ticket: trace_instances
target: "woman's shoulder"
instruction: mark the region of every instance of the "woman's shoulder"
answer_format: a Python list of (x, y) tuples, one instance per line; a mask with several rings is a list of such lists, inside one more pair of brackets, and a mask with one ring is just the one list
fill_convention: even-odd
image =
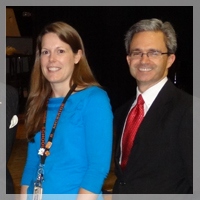
[(80, 93), (88, 95), (95, 95), (93, 96), (98, 95), (103, 95), (107, 94), (105, 90), (97, 86), (90, 86), (88, 87), (83, 89), (77, 92), (78, 93)]
[(87, 88), (86, 87), (85, 91), (90, 98), (102, 98), (100, 97), (105, 98), (106, 96), (106, 98), (108, 97), (107, 92), (103, 89), (97, 86), (91, 86)]
[(91, 86), (89, 87), (88, 87), (75, 93), (76, 94), (72, 95), (72, 100), (75, 104), (75, 102), (79, 102), (80, 105), (81, 103), (84, 108), (83, 104), (84, 105), (86, 105), (91, 104), (89, 105), (98, 104), (107, 104), (111, 101), (110, 100), (108, 96), (106, 91), (101, 88), (97, 86)]
[(106, 103), (110, 102), (110, 100), (108, 96), (106, 91), (103, 89), (97, 86), (92, 86), (88, 87), (78, 92), (77, 93), (77, 98), (87, 104), (89, 103), (94, 104), (102, 103)]

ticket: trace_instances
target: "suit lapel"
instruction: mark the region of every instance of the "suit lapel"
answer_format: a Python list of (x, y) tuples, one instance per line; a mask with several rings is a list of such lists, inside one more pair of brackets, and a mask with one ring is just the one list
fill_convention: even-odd
[(116, 136), (116, 140), (115, 155), (115, 167), (119, 170), (116, 170), (122, 173), (121, 166), (119, 165), (120, 151), (120, 146), (122, 133), (125, 121), (129, 111), (135, 99), (135, 97), (134, 97), (126, 103), (126, 104), (119, 108), (119, 109), (115, 114), (115, 118), (114, 123), (117, 131), (115, 131)]
[(153, 133), (152, 132), (156, 126), (158, 126), (159, 123), (162, 122), (171, 106), (171, 100), (173, 96), (174, 92), (174, 87), (175, 87), (168, 79), (168, 81), (161, 90), (151, 106), (141, 124), (139, 128), (134, 141), (134, 145), (131, 151), (129, 159), (125, 171), (130, 169), (127, 168), (131, 167), (133, 162), (136, 162), (137, 158), (141, 157), (140, 156), (137, 151), (137, 143), (139, 143), (141, 138), (144, 137), (151, 137)]

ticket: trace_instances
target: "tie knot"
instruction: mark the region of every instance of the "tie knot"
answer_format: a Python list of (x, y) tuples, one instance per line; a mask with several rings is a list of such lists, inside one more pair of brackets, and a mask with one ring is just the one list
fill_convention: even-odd
[(144, 104), (144, 101), (141, 94), (138, 96), (137, 104), (142, 105)]

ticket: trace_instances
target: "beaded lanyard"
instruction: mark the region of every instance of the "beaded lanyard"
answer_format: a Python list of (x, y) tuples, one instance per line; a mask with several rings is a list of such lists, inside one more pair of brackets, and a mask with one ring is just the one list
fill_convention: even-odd
[[(52, 142), (56, 127), (62, 111), (67, 100), (77, 86), (76, 84), (73, 84), (70, 90), (65, 97), (60, 107), (57, 115), (52, 129), (47, 143), (45, 147), (45, 129), (47, 112), (47, 108), (49, 100), (47, 100), (46, 107), (43, 118), (43, 125), (41, 131), (41, 147), (39, 150), (38, 154), (41, 155), (41, 162), (39, 166), (37, 179), (34, 184), (35, 185), (34, 190), (34, 194), (39, 195), (37, 194), (41, 195), (42, 193), (42, 183), (44, 180), (43, 176), (44, 174), (44, 169), (43, 169), (46, 158), (46, 157), (50, 155), (50, 153), (49, 151), (52, 145)], [(40, 196), (38, 199), (39, 199), (42, 197)], [(39, 191), (41, 192), (38, 192)]]
[[(45, 147), (45, 127), (46, 121), (47, 109), (48, 108), (46, 108), (43, 119), (43, 126), (41, 130), (41, 148), (45, 149), (42, 151), (44, 151), (42, 155), (41, 156), (41, 164), (43, 164), (44, 165), (46, 157), (50, 155), (50, 152), (49, 151), (51, 147), (53, 138), (58, 121), (60, 117), (62, 111), (67, 100), (76, 87), (78, 85), (74, 84), (71, 88), (70, 90), (65, 97), (60, 107), (57, 115), (52, 129), (47, 143)], [(49, 99), (46, 105), (46, 107), (47, 107)]]

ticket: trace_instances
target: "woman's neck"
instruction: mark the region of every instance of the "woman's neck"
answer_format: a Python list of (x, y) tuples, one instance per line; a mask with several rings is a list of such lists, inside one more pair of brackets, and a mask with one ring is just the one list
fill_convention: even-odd
[(55, 85), (51, 85), (52, 91), (51, 97), (56, 98), (61, 97), (65, 97), (68, 92), (70, 89), (69, 84), (68, 86), (64, 85), (56, 84), (57, 85), (53, 84)]
[[(52, 92), (51, 96), (52, 98), (65, 97), (68, 92), (69, 92), (70, 88), (69, 86), (65, 86), (61, 85), (63, 86), (57, 85), (59, 86), (52, 85), (51, 88), (52, 88)], [(76, 91), (73, 91), (72, 95), (73, 94), (78, 91), (80, 91), (86, 89), (86, 87), (82, 86), (77, 86), (76, 89)]]

